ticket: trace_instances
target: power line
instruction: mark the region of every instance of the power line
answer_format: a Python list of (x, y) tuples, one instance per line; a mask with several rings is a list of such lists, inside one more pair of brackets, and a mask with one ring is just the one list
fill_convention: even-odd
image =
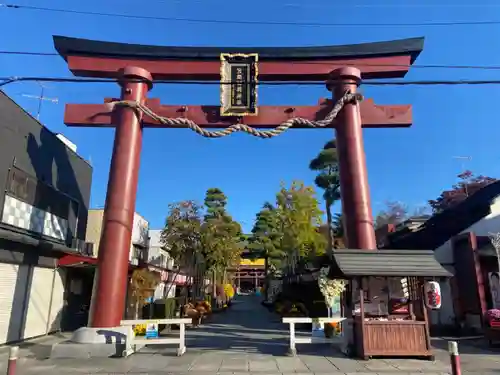
[[(364, 63), (361, 61), (356, 63), (356, 66), (377, 67), (404, 67), (422, 69), (456, 69), (479, 70), (500, 70), (500, 66), (490, 65), (458, 65), (436, 64), (414, 64), (410, 65), (406, 64), (386, 64)], [(14, 55), (46, 57), (60, 57), (60, 53), (52, 52), (18, 51), (0, 50), (0, 55)], [(332, 62), (308, 61), (290, 61), (286, 64), (295, 65), (293, 64), (318, 65), (332, 65)]]
[[(308, 4), (304, 7), (304, 3), (283, 3), (279, 4), (270, 4), (273, 5), (278, 5), (285, 8), (290, 7), (290, 8), (313, 9), (320, 9), (359, 8), (379, 8), (383, 9), (388, 8), (462, 8), (473, 8), (476, 10), (479, 8), (493, 8), (500, 7), (500, 4), (422, 4), (401, 4), (403, 3), (395, 4), (354, 4), (350, 3), (330, 4)], [(186, 5), (186, 0), (158, 0), (158, 3), (167, 4), (175, 3), (178, 4)], [(190, 3), (206, 4), (206, 0), (191, 0)], [(119, 1), (123, 3), (123, 0), (115, 0)]]
[[(417, 80), (413, 81), (369, 81), (363, 82), (363, 86), (431, 86), (444, 85), (448, 86), (453, 85), (500, 85), (500, 80)], [(63, 77), (0, 77), (0, 87), (17, 82), (31, 82), (35, 81), (42, 82), (71, 83), (118, 83), (118, 80), (110, 79), (65, 78)], [(227, 82), (223, 83), (216, 81), (210, 81), (190, 80), (186, 81), (166, 80), (155, 80), (154, 84), (182, 84), (191, 85), (238, 84), (235, 82)], [(279, 81), (275, 82), (259, 82), (258, 85), (274, 86), (287, 85), (324, 85), (324, 82), (312, 81), (288, 81), (284, 82)], [(139, 80), (129, 79), (125, 80), (129, 82), (142, 82)], [(122, 78), (120, 82), (125, 81)]]
[[(382, 9), (387, 8), (455, 8), (473, 8), (477, 10), (479, 8), (492, 8), (500, 7), (500, 4), (429, 4), (366, 4), (361, 4), (342, 3), (338, 4), (334, 4), (333, 8), (365, 8), (374, 9), (378, 8)], [(317, 4), (313, 5), (309, 4), (305, 7), (303, 3), (287, 3), (278, 5), (285, 7), (308, 9), (308, 8), (317, 9), (328, 9), (328, 3), (326, 6)], [(185, 0), (168, 0), (168, 2), (172, 2), (180, 4), (185, 4)], [(194, 1), (200, 4), (204, 2), (203, 0)]]
[(20, 51), (8, 51), (2, 50), (1, 52), (0, 50), (0, 55), (18, 55), (45, 56), (61, 56), (57, 53), (53, 52), (40, 52)]
[(99, 16), (133, 19), (169, 21), (221, 24), (256, 25), (279, 25), (283, 26), (328, 27), (419, 27), (464, 26), (499, 25), (500, 21), (450, 21), (432, 22), (410, 23), (329, 23), (315, 22), (299, 23), (291, 21), (262, 21), (240, 20), (205, 19), (191, 18), (151, 16), (88, 11), (82, 11), (69, 9), (31, 6), (15, 4), (0, 4), (0, 7), (12, 9), (34, 10), (39, 11), (64, 13), (67, 14), (73, 14)]

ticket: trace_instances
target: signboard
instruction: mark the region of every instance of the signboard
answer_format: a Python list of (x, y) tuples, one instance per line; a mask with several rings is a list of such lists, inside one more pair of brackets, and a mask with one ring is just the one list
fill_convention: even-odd
[(331, 308), (331, 312), (332, 316), (340, 315), (341, 313), (341, 300), (340, 296), (335, 296), (332, 302), (333, 302), (330, 308)]
[(488, 274), (488, 278), (492, 303), (494, 309), (500, 309), (500, 280), (499, 273), (495, 272), (489, 272)]
[(159, 337), (158, 328), (158, 323), (155, 321), (148, 321), (146, 324), (146, 339), (154, 339)]
[(220, 99), (221, 103), (220, 112), (220, 116), (255, 116), (258, 112), (257, 105), (258, 59), (258, 54), (228, 54), (224, 53), (220, 55), (221, 63), (221, 80)]
[(316, 338), (323, 338), (325, 337), (324, 328), (324, 324), (321, 323), (313, 320), (312, 324), (311, 333), (311, 337)]

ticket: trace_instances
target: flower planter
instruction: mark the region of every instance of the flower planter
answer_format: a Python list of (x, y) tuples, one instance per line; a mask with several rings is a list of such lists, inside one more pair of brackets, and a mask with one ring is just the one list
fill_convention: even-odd
[(486, 324), (485, 331), (485, 336), (488, 341), (490, 345), (492, 345), (500, 341), (500, 310), (496, 309), (488, 310), (484, 318)]

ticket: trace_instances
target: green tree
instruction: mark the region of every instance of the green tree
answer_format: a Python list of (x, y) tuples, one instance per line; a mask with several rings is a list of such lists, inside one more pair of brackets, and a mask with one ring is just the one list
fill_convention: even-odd
[(239, 258), (242, 248), (242, 233), (240, 224), (233, 219), (226, 210), (227, 202), (227, 198), (223, 192), (217, 188), (211, 188), (207, 190), (204, 202), (206, 209), (202, 233), (203, 239), (203, 254), (208, 268), (220, 274), (224, 273), (227, 267), (234, 264)]
[(344, 236), (345, 234), (343, 220), (343, 216), (341, 213), (337, 213), (333, 215), (332, 221), (333, 243), (333, 247), (338, 249), (341, 248), (345, 248)]
[(257, 213), (251, 236), (248, 239), (248, 247), (251, 253), (256, 254), (255, 258), (262, 257), (266, 258), (266, 275), (267, 273), (267, 269), (270, 264), (275, 268), (280, 268), (282, 259), (285, 255), (281, 246), (282, 235), (280, 221), (276, 208), (271, 203), (266, 202), (261, 210)]
[(162, 245), (167, 249), (170, 255), (181, 268), (189, 268), (192, 275), (196, 272), (196, 268), (201, 266), (198, 261), (201, 259), (202, 247), (202, 224), (201, 207), (193, 201), (188, 200), (179, 202), (169, 205), (169, 210), (161, 236)]
[(344, 228), (343, 220), (343, 216), (340, 212), (340, 214), (335, 214), (333, 218), (332, 226), (334, 235), (337, 238), (343, 238), (345, 233)]
[(315, 184), (324, 191), (323, 196), (325, 203), (325, 209), (327, 218), (328, 236), (328, 245), (329, 249), (333, 248), (335, 234), (333, 228), (333, 219), (331, 210), (334, 203), (340, 199), (340, 184), (337, 152), (335, 139), (327, 142), (320, 152), (310, 163), (309, 168), (314, 171), (318, 171), (318, 174), (315, 179)]
[(401, 202), (393, 201), (386, 201), (385, 204), (385, 208), (379, 211), (376, 216), (374, 222), (375, 228), (379, 228), (385, 225), (392, 224), (396, 225), (401, 223), (411, 218), (411, 217), (428, 216), (429, 212), (429, 207), (418, 207), (412, 210), (405, 204)]
[(218, 188), (209, 188), (206, 192), (204, 202), (206, 209), (205, 220), (216, 219), (227, 215), (226, 208), (227, 202), (227, 198), (223, 192)]
[(288, 189), (283, 185), (277, 196), (277, 202), (276, 206), (282, 230), (282, 243), (283, 249), (289, 256), (303, 258), (311, 256), (323, 254), (327, 245), (324, 236), (321, 234), (320, 229), (322, 222), (322, 215), (314, 188), (299, 181), (294, 181)]
[(394, 201), (388, 201), (384, 203), (386, 207), (378, 212), (374, 220), (375, 228), (390, 224), (398, 224), (404, 221), (408, 216), (408, 206), (400, 202)]
[(499, 181), (495, 178), (479, 175), (474, 175), (472, 171), (466, 170), (458, 175), (459, 180), (457, 184), (453, 185), (451, 189), (443, 191), (440, 196), (433, 200), (429, 200), (429, 204), (431, 207), (433, 213), (439, 213), (462, 202), (477, 191), (490, 184)]

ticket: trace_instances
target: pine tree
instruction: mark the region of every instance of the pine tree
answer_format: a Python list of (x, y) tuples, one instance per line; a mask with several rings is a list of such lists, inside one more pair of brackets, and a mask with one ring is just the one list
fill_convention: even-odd
[(252, 230), (252, 234), (248, 240), (248, 247), (251, 253), (255, 254), (255, 258), (263, 257), (266, 258), (266, 266), (272, 264), (274, 268), (280, 268), (282, 258), (284, 257), (284, 253), (281, 247), (281, 242), (282, 236), (280, 223), (277, 210), (271, 203), (266, 202), (261, 210), (257, 213), (254, 225)]
[(325, 203), (325, 209), (327, 217), (327, 223), (329, 236), (328, 239), (328, 248), (333, 249), (335, 234), (333, 228), (333, 219), (331, 209), (333, 204), (340, 199), (340, 184), (338, 162), (336, 144), (335, 140), (332, 140), (327, 142), (320, 152), (310, 163), (309, 168), (312, 170), (319, 172), (315, 179), (315, 184), (324, 191), (323, 196)]
[(205, 221), (203, 225), (203, 253), (207, 266), (214, 271), (221, 273), (225, 272), (226, 268), (236, 263), (239, 259), (242, 248), (241, 238), (242, 232), (240, 224), (234, 220), (226, 210), (227, 202), (227, 198), (223, 192), (217, 188), (211, 188), (207, 190), (204, 202), (206, 208)]

